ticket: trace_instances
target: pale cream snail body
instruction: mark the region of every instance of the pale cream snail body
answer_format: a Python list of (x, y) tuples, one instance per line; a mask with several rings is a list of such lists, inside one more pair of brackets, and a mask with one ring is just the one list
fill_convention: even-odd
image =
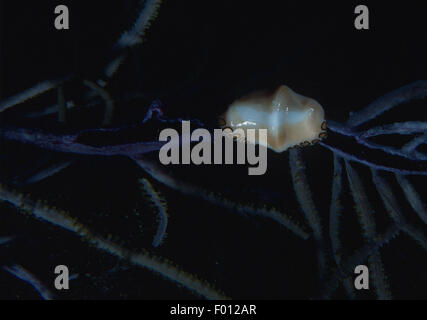
[(322, 106), (315, 100), (296, 93), (284, 84), (272, 91), (260, 91), (245, 96), (233, 102), (228, 108), (222, 117), (221, 124), (225, 128), (230, 128), (229, 132), (238, 139), (242, 132), (240, 129), (267, 129), (267, 134), (266, 139), (246, 135), (246, 141), (249, 143), (257, 143), (267, 147), (277, 152), (282, 152), (294, 146), (307, 146), (318, 142), (327, 136), (326, 129), (326, 123)]

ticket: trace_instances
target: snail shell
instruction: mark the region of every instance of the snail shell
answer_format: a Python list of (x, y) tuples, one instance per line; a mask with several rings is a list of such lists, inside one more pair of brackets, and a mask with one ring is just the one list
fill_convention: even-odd
[(267, 147), (277, 152), (282, 152), (294, 146), (305, 146), (316, 143), (326, 137), (326, 122), (324, 118), (324, 111), (322, 107), (316, 100), (306, 97), (295, 92), (285, 85), (281, 85), (276, 89), (272, 91), (259, 91), (245, 96), (233, 102), (228, 108), (223, 117), (223, 126), (229, 128), (238, 135), (239, 129), (267, 129), (267, 137), (266, 142), (259, 138), (251, 139), (247, 135), (247, 142), (252, 143), (258, 143)]

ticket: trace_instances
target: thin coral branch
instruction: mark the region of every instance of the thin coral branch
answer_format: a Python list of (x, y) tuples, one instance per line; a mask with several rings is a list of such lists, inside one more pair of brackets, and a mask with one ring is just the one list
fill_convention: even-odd
[(142, 191), (150, 201), (153, 207), (155, 207), (157, 211), (158, 221), (159, 223), (157, 231), (155, 235), (152, 243), (154, 247), (158, 247), (161, 243), (162, 244), (166, 236), (166, 232), (168, 220), (168, 212), (166, 202), (162, 196), (156, 191), (150, 182), (146, 179), (140, 179), (141, 187)]
[(114, 102), (110, 94), (102, 87), (93, 82), (88, 80), (84, 80), (83, 83), (90, 88), (96, 92), (101, 97), (104, 99), (106, 106), (104, 114), (103, 125), (106, 126), (111, 124), (111, 122), (114, 110)]
[(54, 164), (44, 169), (39, 171), (31, 176), (27, 178), (23, 181), (20, 181), (13, 184), (17, 185), (21, 185), (19, 186), (33, 184), (43, 180), (65, 170), (67, 168), (75, 161), (73, 160), (68, 160), (66, 161), (62, 161)]
[[(18, 128), (2, 127), (4, 128), (0, 128), (0, 138), (34, 145), (41, 148), (54, 151), (86, 155), (98, 155), (102, 156), (123, 155), (132, 157), (132, 156), (158, 150), (163, 146), (165, 142), (156, 141), (148, 142), (141, 142), (126, 144), (103, 146), (98, 147), (84, 144), (77, 142), (82, 132), (66, 135), (56, 135), (43, 132), (38, 130)], [(105, 132), (112, 132), (118, 129), (104, 129)], [(92, 130), (102, 132), (102, 129)]]
[(427, 132), (425, 132), (425, 133), (414, 138), (409, 142), (402, 147), (402, 152), (408, 153), (409, 154), (416, 151), (416, 148), (421, 145), (427, 143)]
[(157, 17), (161, 1), (162, 0), (146, 0), (144, 6), (139, 15), (133, 26), (130, 30), (124, 32), (121, 36), (116, 45), (121, 48), (130, 47), (134, 46), (138, 44), (142, 43), (144, 35), (151, 25), (151, 22)]
[[(329, 232), (332, 248), (332, 252), (336, 265), (340, 266), (342, 262), (342, 244), (339, 237), (340, 223), (343, 208), (341, 203), (342, 181), (342, 167), (341, 163), (342, 159), (335, 155), (334, 156), (334, 168), (332, 188), (332, 192), (330, 208), (329, 228)], [(343, 280), (343, 284), (348, 296), (352, 299), (356, 298), (355, 297), (355, 292), (353, 283), (351, 278), (349, 277)]]
[(32, 87), (6, 99), (0, 102), (0, 113), (14, 106), (25, 102), (28, 100), (57, 87), (67, 79), (65, 78), (61, 79), (55, 80), (49, 80), (41, 82)]
[(399, 174), (406, 175), (423, 175), (423, 176), (427, 175), (427, 171), (419, 170), (420, 171), (415, 170), (403, 169), (378, 164), (366, 159), (363, 159), (355, 155), (346, 152), (338, 148), (321, 141), (319, 144), (324, 147), (328, 149), (337, 155), (349, 161), (352, 161), (360, 163), (370, 168), (375, 169), (387, 171)]
[(309, 185), (306, 176), (304, 163), (297, 149), (292, 149), (289, 153), (289, 163), (295, 192), (304, 215), (313, 232), (313, 236), (316, 243), (318, 260), (319, 276), (321, 280), (323, 279), (326, 267), (326, 254), (323, 236), (321, 219), (313, 201)]
[[(31, 118), (37, 118), (49, 115), (58, 113), (59, 106), (58, 104), (54, 104), (37, 111), (31, 111), (24, 114), (24, 117)], [(73, 101), (67, 101), (65, 104), (66, 110), (72, 109), (72, 108), (76, 107), (76, 106)]]
[(350, 127), (356, 127), (369, 121), (375, 118), (381, 114), (393, 108), (398, 105), (411, 100), (417, 99), (421, 99), (427, 96), (427, 81), (422, 80), (412, 83), (390, 92), (379, 98), (370, 104), (365, 108), (357, 112), (352, 113), (346, 123)]
[(400, 134), (402, 135), (418, 133), (427, 131), (427, 122), (413, 121), (406, 122), (397, 122), (392, 124), (388, 124), (375, 127), (369, 129), (360, 134), (359, 136), (364, 139), (380, 135)]
[(136, 265), (160, 274), (170, 280), (178, 283), (198, 294), (209, 299), (225, 299), (224, 295), (216, 291), (212, 286), (181, 270), (170, 263), (159, 258), (152, 256), (146, 252), (134, 252), (96, 235), (84, 225), (80, 223), (75, 219), (70, 217), (66, 212), (50, 207), (39, 202), (35, 202), (27, 197), (10, 189), (3, 185), (0, 185), (0, 199), (8, 202), (19, 208), (19, 211), (27, 212), (39, 219), (53, 224), (76, 234), (86, 239), (92, 244), (98, 248), (122, 259), (127, 260)]
[(389, 185), (380, 175), (376, 170), (372, 170), (373, 181), (382, 200), (384, 204), (390, 215), (400, 229), (424, 248), (424, 250), (427, 250), (427, 239), (421, 230), (418, 229), (407, 222), (403, 215), (395, 197)]
[(409, 152), (402, 148), (398, 148), (387, 146), (385, 146), (370, 142), (358, 137), (356, 137), (356, 139), (360, 144), (370, 148), (380, 150), (391, 155), (394, 155), (406, 158), (410, 160), (419, 161), (426, 161), (427, 159), (427, 155), (423, 153), (414, 151)]
[(390, 134), (410, 134), (422, 132), (423, 134), (427, 129), (427, 122), (399, 122), (369, 129), (365, 131), (358, 131), (345, 126), (337, 122), (329, 120), (328, 123), (328, 129), (334, 132), (347, 136), (353, 137), (359, 144), (372, 149), (377, 149), (389, 154), (407, 158), (411, 160), (427, 160), (427, 155), (423, 153), (415, 151), (415, 148), (427, 141), (427, 135), (418, 137), (400, 149), (371, 142), (367, 138), (379, 135)]
[(342, 166), (340, 162), (341, 160), (338, 156), (334, 155), (334, 168), (332, 188), (332, 192), (330, 208), (329, 231), (333, 251), (336, 261), (339, 266), (341, 257), (340, 250), (341, 252), (341, 243), (338, 234), (339, 234), (340, 220), (342, 210), (341, 199), (340, 201), (342, 186)]
[[(359, 217), (359, 221), (362, 226), (364, 239), (368, 242), (372, 241), (376, 236), (376, 226), (374, 218), (374, 213), (367, 196), (361, 180), (357, 173), (346, 160), (346, 165), (347, 175), (357, 211)], [(391, 300), (391, 295), (390, 289), (385, 274), (383, 265), (379, 251), (374, 253), (368, 258), (368, 262), (378, 298), (382, 300)]]
[(384, 234), (377, 236), (372, 240), (366, 244), (343, 262), (337, 269), (329, 273), (332, 276), (326, 281), (325, 281), (322, 289), (320, 293), (320, 297), (325, 299), (329, 299), (334, 292), (342, 281), (352, 275), (356, 266), (361, 264), (369, 258), (369, 256), (379, 251), (383, 247), (400, 234), (400, 229), (394, 224), (388, 228)]
[(52, 300), (55, 298), (54, 294), (43, 285), (41, 281), (36, 278), (36, 277), (23, 267), (19, 265), (15, 264), (8, 266), (4, 266), (2, 269), (8, 272), (17, 278), (24, 281), (31, 285), (44, 300)]
[(395, 174), (396, 178), (404, 193), (406, 197), (406, 198), (414, 210), (421, 220), (426, 224), (427, 224), (427, 211), (424, 204), (421, 199), (421, 198), (418, 193), (409, 181), (403, 175)]
[[(117, 42), (116, 47), (120, 49), (133, 47), (133, 46), (141, 44), (143, 42), (143, 38), (150, 27), (153, 20), (155, 20), (158, 14), (161, 3), (161, 0), (147, 0), (139, 14), (139, 15), (133, 26), (130, 30), (125, 31), (121, 36)], [(119, 55), (107, 65), (104, 71), (105, 76), (109, 79), (112, 78), (122, 64), (126, 60), (128, 53), (122, 53)], [(101, 86), (105, 86), (104, 82)]]
[[(105, 68), (104, 72), (105, 76), (109, 79), (113, 77), (113, 76), (117, 71), (126, 59), (127, 58), (127, 54), (123, 53), (124, 54), (121, 54), (109, 63)], [(99, 85), (104, 86), (102, 87), (106, 86), (106, 85), (105, 81), (98, 80)]]
[[(393, 91), (378, 99), (362, 110), (351, 114), (345, 125), (329, 120), (328, 121), (328, 129), (340, 134), (353, 137), (359, 144), (372, 149), (380, 150), (388, 154), (398, 156), (417, 161), (423, 161), (427, 160), (427, 154), (415, 151), (419, 145), (426, 142), (427, 122), (412, 121), (406, 122), (398, 122), (370, 128), (364, 131), (357, 131), (355, 128), (375, 118), (384, 112), (400, 104), (411, 100), (424, 98), (427, 94), (427, 81), (418, 81)], [(368, 166), (373, 169), (377, 169), (389, 171), (399, 174), (415, 174), (426, 175), (426, 172), (421, 171), (403, 170), (372, 163), (372, 162), (344, 152), (335, 147), (321, 141), (321, 145), (329, 149), (347, 160), (356, 161)], [(368, 138), (380, 135), (400, 134), (404, 135), (415, 134), (416, 132), (425, 134), (416, 138), (412, 141), (401, 148), (386, 146), (371, 142)]]
[(233, 212), (252, 215), (259, 216), (273, 220), (303, 239), (308, 239), (309, 235), (306, 231), (297, 224), (288, 216), (274, 209), (258, 208), (252, 206), (240, 204), (236, 202), (227, 199), (223, 196), (218, 196), (211, 192), (203, 189), (190, 183), (177, 179), (157, 163), (143, 156), (139, 156), (134, 158), (137, 164), (154, 179), (167, 186), (184, 194), (195, 196), (199, 197), (214, 204), (225, 208)]

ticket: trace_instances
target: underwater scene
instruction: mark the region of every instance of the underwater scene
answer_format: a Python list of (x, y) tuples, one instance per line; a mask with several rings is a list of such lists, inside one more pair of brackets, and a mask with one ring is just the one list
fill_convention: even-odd
[(368, 1), (260, 1), (131, 0), (115, 1), (22, 1), (0, 0), (0, 300), (148, 299), (153, 300), (231, 299), (264, 300), (386, 300), (427, 299), (427, 32), (426, 5), (416, 2), (394, 5)]

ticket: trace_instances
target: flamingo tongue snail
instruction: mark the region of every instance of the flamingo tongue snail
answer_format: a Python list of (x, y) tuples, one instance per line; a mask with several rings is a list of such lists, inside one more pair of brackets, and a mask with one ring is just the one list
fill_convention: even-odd
[(271, 149), (277, 152), (282, 152), (292, 147), (299, 146), (307, 146), (318, 142), (327, 136), (326, 131), (326, 123), (322, 106), (315, 100), (304, 96), (295, 92), (284, 84), (272, 91), (258, 91), (245, 96), (233, 102), (224, 114), (222, 118), (222, 124), (224, 128), (229, 128), (236, 137), (240, 136), (237, 129), (267, 129), (267, 138), (265, 142), (261, 138), (257, 140), (246, 135), (248, 143), (258, 143)]

